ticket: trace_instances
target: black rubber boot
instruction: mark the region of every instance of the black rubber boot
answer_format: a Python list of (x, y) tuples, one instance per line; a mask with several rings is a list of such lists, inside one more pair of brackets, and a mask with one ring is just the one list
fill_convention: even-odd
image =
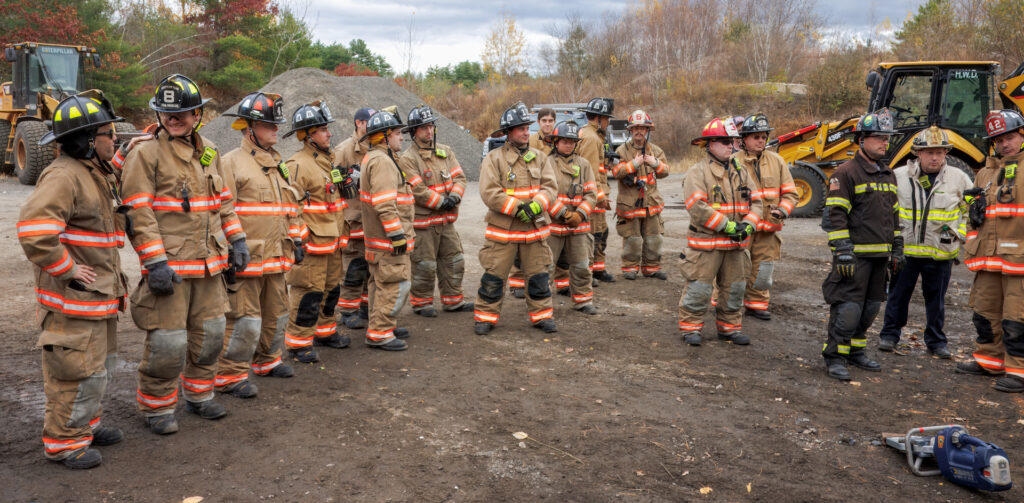
[(470, 312), (474, 311), (475, 305), (473, 302), (463, 302), (457, 306), (451, 307), (446, 306), (442, 309), (446, 312)]
[(557, 294), (563, 296), (569, 296), (570, 294), (570, 289), (567, 287), (563, 288), (559, 288), (557, 291)]
[(367, 324), (367, 319), (360, 316), (359, 313), (343, 313), (342, 318), (342, 322), (345, 327), (351, 329), (357, 329), (366, 328)]
[(557, 332), (557, 328), (554, 320), (550, 318), (546, 318), (534, 324), (533, 323), (533, 327), (541, 330), (547, 333), (552, 333)]
[(292, 367), (282, 362), (269, 371), (265, 376), (269, 377), (284, 378), (289, 378), (294, 376), (294, 371)]
[(623, 272), (623, 278), (627, 280), (636, 280), (638, 276), (637, 272), (633, 271)]
[(724, 341), (730, 342), (735, 345), (750, 345), (750, 337), (738, 332), (730, 334), (725, 334), (719, 333), (717, 337), (721, 340)]
[(366, 344), (368, 347), (387, 351), (402, 351), (408, 349), (407, 343), (396, 337), (385, 343), (381, 343), (373, 342), (367, 339)]
[(151, 432), (160, 435), (166, 435), (174, 433), (178, 431), (178, 425), (175, 417), (173, 413), (164, 415), (154, 416), (146, 418), (147, 424)]
[(687, 332), (682, 334), (684, 342), (689, 345), (694, 346), (700, 346), (702, 342), (701, 334), (697, 332)]
[(667, 280), (667, 273), (665, 273), (665, 272), (660, 270), (650, 274), (644, 274), (644, 277), (657, 279), (662, 280)]
[(576, 310), (584, 314), (591, 315), (596, 315), (598, 312), (597, 308), (592, 304), (586, 304)]
[(409, 329), (402, 327), (396, 327), (393, 331), (394, 336), (399, 339), (407, 339), (410, 335)]
[(605, 270), (600, 271), (593, 272), (593, 277), (599, 281), (611, 283), (616, 281), (613, 275), (612, 275)]
[(474, 322), (474, 333), (477, 335), (487, 335), (491, 332), (495, 325), (493, 323), (485, 322)]
[(314, 345), (319, 346), (324, 346), (338, 349), (347, 348), (351, 342), (348, 336), (341, 335), (336, 332), (330, 336), (322, 338), (314, 337)]
[(124, 437), (122, 430), (114, 427), (100, 427), (93, 430), (93, 437), (92, 446), (106, 446), (116, 444), (122, 441)]
[(826, 372), (829, 377), (843, 381), (850, 381), (851, 377), (846, 365), (846, 363), (842, 358), (830, 359), (826, 358)]
[(185, 409), (189, 412), (197, 415), (201, 418), (211, 420), (219, 419), (227, 415), (225, 408), (220, 404), (212, 400), (201, 402), (192, 402), (186, 400), (186, 405)]
[(65, 466), (71, 469), (89, 469), (100, 465), (102, 461), (102, 457), (99, 451), (94, 449), (90, 449), (86, 446), (72, 452), (70, 456), (59, 461)]
[(862, 351), (859, 351), (855, 353), (851, 353), (846, 359), (849, 364), (864, 370), (875, 372), (880, 372), (881, 368), (880, 364), (872, 360)]
[(247, 379), (245, 379), (236, 383), (232, 386), (221, 391), (222, 393), (245, 399), (257, 397), (258, 392), (258, 388)]
[(994, 376), (1001, 375), (1001, 373), (998, 374), (989, 372), (982, 367), (975, 359), (970, 361), (957, 363), (955, 370), (956, 373), (984, 376)]
[(995, 381), (993, 388), (1001, 392), (1014, 393), (1019, 393), (1024, 392), (1024, 379), (1014, 376), (1008, 376), (1010, 375), (999, 378)]
[(771, 320), (771, 316), (769, 311), (765, 309), (752, 309), (748, 308), (744, 311), (749, 315), (758, 319), (767, 321)]
[(420, 309), (414, 309), (414, 313), (420, 316), (426, 317), (430, 318), (437, 317), (438, 313), (434, 307), (428, 307), (418, 308)]
[(298, 349), (292, 350), (290, 348), (289, 352), (295, 360), (301, 363), (314, 363), (319, 362), (319, 358), (315, 349), (311, 346), (307, 346)]

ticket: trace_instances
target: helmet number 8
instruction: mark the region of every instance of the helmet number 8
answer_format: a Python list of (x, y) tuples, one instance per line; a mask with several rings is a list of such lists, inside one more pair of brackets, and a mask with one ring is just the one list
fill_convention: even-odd
[(172, 103), (176, 101), (175, 98), (175, 94), (173, 90), (172, 89), (168, 89), (164, 91), (163, 100), (166, 103)]

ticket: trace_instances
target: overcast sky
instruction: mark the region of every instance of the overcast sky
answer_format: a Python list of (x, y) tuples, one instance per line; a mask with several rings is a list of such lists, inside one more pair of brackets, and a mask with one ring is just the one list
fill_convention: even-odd
[[(470, 0), (409, 1), (399, 0), (310, 0), (305, 20), (313, 27), (313, 37), (327, 43), (345, 43), (356, 38), (364, 39), (372, 51), (383, 55), (398, 73), (405, 71), (410, 21), (413, 27), (414, 53), (413, 70), (421, 73), (431, 66), (441, 66), (468, 60), (479, 61), (485, 40), (491, 28), (500, 18), (502, 9), (514, 15), (532, 50), (553, 40), (549, 33), (552, 27), (575, 13), (586, 22), (598, 22), (604, 12), (619, 12), (627, 5), (627, 1), (595, 0), (521, 0), (517, 2)], [(874, 28), (887, 19), (897, 28), (925, 0), (818, 0), (818, 10), (827, 23), (840, 31), (844, 38), (852, 36), (870, 37)], [(284, 0), (285, 5), (306, 5), (302, 0)]]

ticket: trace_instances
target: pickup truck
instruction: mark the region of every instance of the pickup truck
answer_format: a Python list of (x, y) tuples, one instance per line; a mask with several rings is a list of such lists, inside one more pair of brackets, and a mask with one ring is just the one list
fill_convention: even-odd
[[(584, 102), (575, 104), (550, 104), (536, 105), (530, 109), (532, 120), (536, 121), (537, 113), (541, 108), (553, 108), (556, 113), (556, 123), (567, 120), (573, 120), (581, 127), (587, 124), (586, 116), (581, 110), (587, 106)], [(611, 119), (606, 134), (606, 139), (609, 143), (612, 150), (628, 140), (629, 134), (626, 128), (626, 119)], [(486, 156), (490, 151), (505, 144), (506, 136), (492, 138), (487, 138), (483, 143), (482, 155)], [(539, 131), (539, 124), (535, 121), (530, 127), (531, 134)]]

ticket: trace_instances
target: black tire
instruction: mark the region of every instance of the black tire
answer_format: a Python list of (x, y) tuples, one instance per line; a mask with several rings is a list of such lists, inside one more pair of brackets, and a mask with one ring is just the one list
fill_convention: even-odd
[[(826, 199), (826, 180), (820, 176), (818, 172), (809, 166), (798, 164), (790, 166), (790, 171), (801, 197), (790, 216), (799, 218), (820, 216)], [(804, 193), (809, 190), (809, 195)]]
[(973, 169), (967, 162), (960, 158), (956, 156), (952, 155), (947, 155), (947, 164), (960, 170), (966, 173), (973, 183), (975, 177), (975, 173)]
[(0, 120), (0, 167), (2, 171), (7, 172), (9, 168), (4, 161), (4, 157), (6, 154), (6, 148), (7, 148), (12, 125), (9, 121), (4, 120)]
[(15, 153), (14, 157), (15, 173), (21, 183), (27, 185), (34, 185), (42, 171), (52, 162), (55, 156), (55, 148), (53, 144), (42, 146), (37, 143), (49, 130), (45, 123), (37, 121), (24, 121), (17, 125), (15, 137)]

